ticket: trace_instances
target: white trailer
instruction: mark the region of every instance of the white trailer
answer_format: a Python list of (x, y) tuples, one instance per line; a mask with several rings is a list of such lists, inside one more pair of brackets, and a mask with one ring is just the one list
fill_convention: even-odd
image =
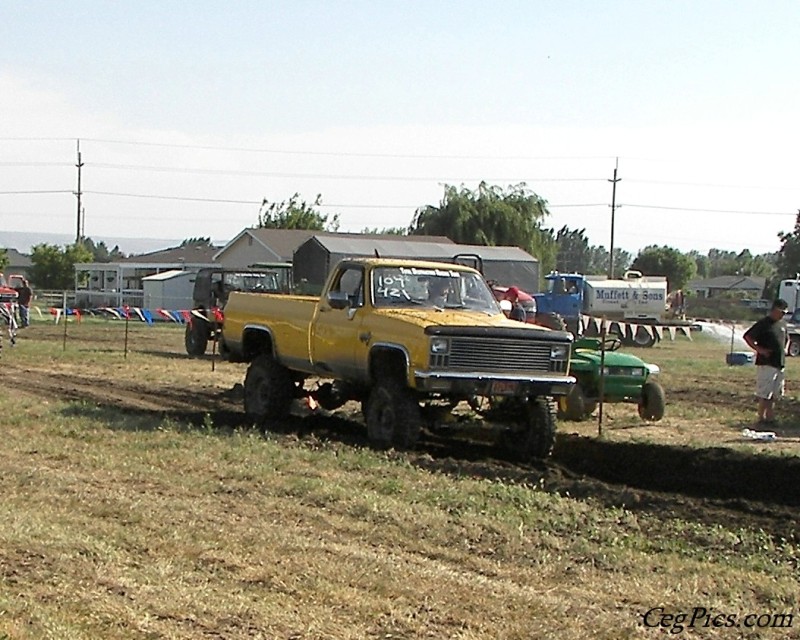
[(583, 309), (584, 314), (598, 317), (604, 316), (610, 319), (617, 319), (656, 323), (664, 321), (667, 298), (667, 282), (664, 276), (643, 276), (639, 271), (629, 271), (624, 274), (623, 279), (611, 279), (601, 276), (586, 276)]

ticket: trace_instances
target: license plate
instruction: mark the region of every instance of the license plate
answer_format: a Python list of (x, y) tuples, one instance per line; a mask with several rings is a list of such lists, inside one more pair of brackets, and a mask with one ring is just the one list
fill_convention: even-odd
[(519, 384), (517, 381), (509, 380), (498, 380), (493, 382), (491, 388), (491, 395), (516, 395), (519, 388)]

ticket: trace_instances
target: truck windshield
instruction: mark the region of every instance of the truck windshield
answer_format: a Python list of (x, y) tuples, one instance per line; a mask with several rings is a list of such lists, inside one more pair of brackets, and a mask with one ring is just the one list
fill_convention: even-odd
[(561, 277), (548, 277), (546, 281), (547, 283), (547, 292), (551, 294), (573, 294), (578, 293), (578, 287), (576, 281), (573, 279)]
[(264, 292), (277, 292), (285, 290), (279, 281), (276, 273), (272, 272), (267, 272), (263, 273), (224, 273), (225, 286), (229, 291)]
[(374, 270), (372, 276), (372, 298), (376, 307), (415, 307), (420, 306), (447, 309), (464, 309), (492, 313), (500, 313), (499, 307), (484, 280), (478, 275), (474, 273), (445, 269), (425, 269), (409, 267), (383, 267)]

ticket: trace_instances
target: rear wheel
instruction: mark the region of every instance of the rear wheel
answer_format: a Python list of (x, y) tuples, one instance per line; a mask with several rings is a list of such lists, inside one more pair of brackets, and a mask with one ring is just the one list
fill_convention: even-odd
[(649, 381), (643, 385), (641, 398), (638, 405), (638, 413), (642, 419), (650, 421), (657, 421), (663, 418), (665, 411), (665, 394), (661, 385), (656, 382)]
[(206, 351), (209, 339), (209, 326), (207, 322), (198, 318), (189, 321), (186, 326), (185, 335), (185, 348), (188, 355), (195, 357), (204, 355)]
[(261, 355), (251, 362), (246, 374), (244, 386), (244, 409), (247, 416), (257, 422), (267, 419), (282, 418), (288, 416), (294, 396), (294, 383), (290, 372), (271, 357), (267, 355)]
[(645, 327), (639, 326), (636, 331), (631, 340), (631, 344), (634, 346), (643, 347), (652, 347), (657, 342), (657, 338), (654, 329), (651, 334)]
[(500, 443), (503, 450), (511, 458), (524, 462), (548, 457), (551, 453), (555, 442), (556, 426), (556, 412), (553, 402), (545, 398), (532, 398), (524, 406), (524, 419), (521, 424), (515, 425), (502, 433)]
[(406, 387), (395, 384), (379, 383), (369, 394), (365, 415), (369, 440), (372, 446), (378, 449), (394, 448), (400, 450), (413, 448), (419, 438), (421, 427), (420, 407), (412, 392)]
[(800, 356), (800, 337), (792, 337), (789, 344), (788, 351), (788, 355), (792, 357), (796, 357)]

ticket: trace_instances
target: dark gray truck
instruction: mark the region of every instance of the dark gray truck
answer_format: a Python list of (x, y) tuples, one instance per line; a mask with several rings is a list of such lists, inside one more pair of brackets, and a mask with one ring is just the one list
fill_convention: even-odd
[(272, 294), (284, 294), (291, 293), (293, 289), (292, 264), (288, 263), (257, 263), (245, 269), (217, 268), (204, 268), (198, 272), (194, 281), (192, 315), (186, 326), (185, 335), (185, 348), (188, 355), (195, 357), (205, 354), (210, 340), (216, 340), (222, 329), (224, 318), (222, 310), (230, 293), (235, 291)]

